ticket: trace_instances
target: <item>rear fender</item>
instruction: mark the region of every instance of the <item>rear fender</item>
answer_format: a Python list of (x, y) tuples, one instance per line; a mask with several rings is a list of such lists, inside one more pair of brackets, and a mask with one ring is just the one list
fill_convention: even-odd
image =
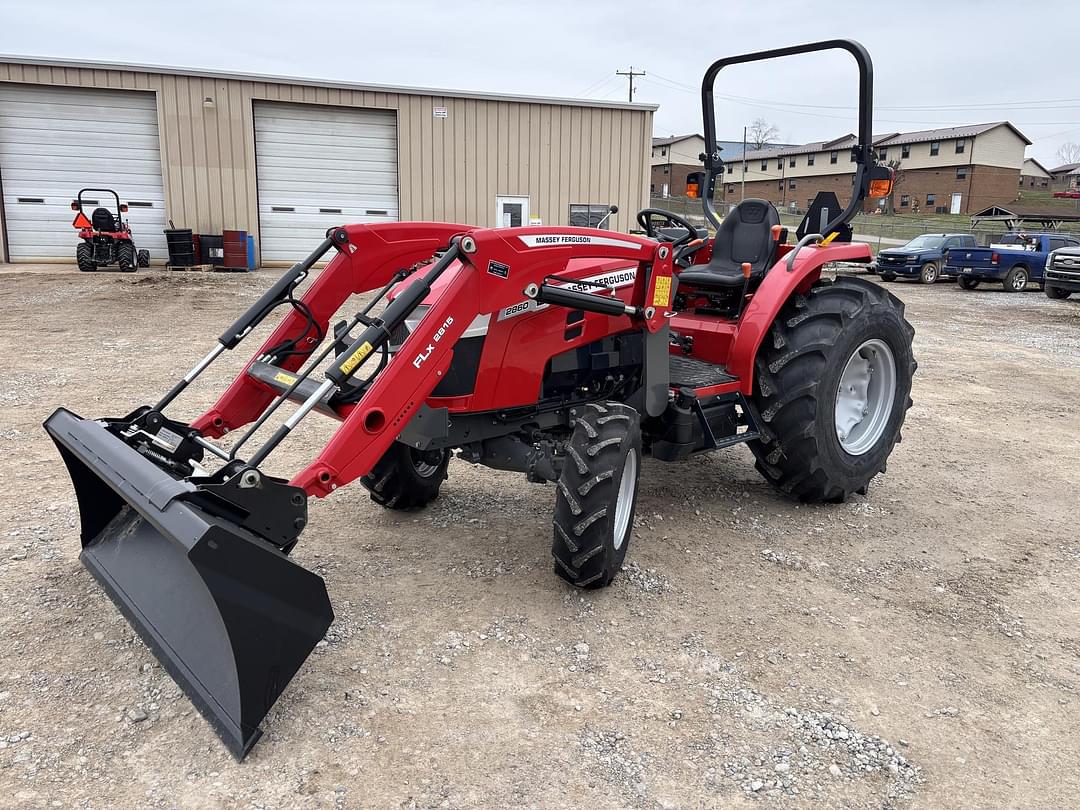
[(767, 274), (741, 315), (728, 362), (728, 371), (739, 378), (741, 391), (747, 395), (752, 395), (754, 363), (758, 350), (785, 303), (795, 294), (805, 294), (820, 277), (822, 267), (827, 263), (841, 261), (868, 262), (872, 256), (870, 246), (864, 243), (843, 243), (824, 246), (807, 245), (798, 252), (789, 272), (787, 255), (780, 259)]

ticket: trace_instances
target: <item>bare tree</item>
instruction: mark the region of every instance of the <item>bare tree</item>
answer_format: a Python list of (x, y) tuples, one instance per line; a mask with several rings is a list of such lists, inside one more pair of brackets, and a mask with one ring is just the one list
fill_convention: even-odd
[(1056, 156), (1060, 160), (1062, 165), (1074, 163), (1080, 163), (1080, 144), (1072, 142), (1066, 142), (1061, 145), (1057, 151)]
[(902, 182), (904, 173), (901, 159), (893, 159), (888, 161), (886, 165), (893, 171), (893, 184), (886, 202), (886, 214), (891, 215), (895, 214), (895, 196), (898, 189)]
[(763, 118), (758, 118), (753, 121), (748, 129), (747, 136), (747, 140), (748, 148), (755, 149), (760, 149), (769, 144), (778, 135), (779, 131), (777, 127), (772, 125)]

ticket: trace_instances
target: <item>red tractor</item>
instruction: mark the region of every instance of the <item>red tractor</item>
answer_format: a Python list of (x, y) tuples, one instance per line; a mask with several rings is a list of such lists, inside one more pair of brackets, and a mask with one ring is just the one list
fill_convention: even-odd
[[(77, 264), (81, 271), (90, 272), (115, 264), (121, 272), (133, 272), (138, 267), (148, 267), (150, 257), (149, 250), (136, 250), (129, 224), (121, 216), (128, 211), (128, 206), (121, 203), (118, 193), (111, 189), (99, 189), (87, 188), (79, 191), (76, 199), (70, 205), (77, 213), (72, 226), (80, 230), (78, 235), (81, 240), (76, 249)], [(97, 201), (84, 200), (83, 195), (88, 192), (103, 192), (115, 198), (116, 214)], [(96, 207), (88, 218), (83, 207), (92, 205)]]
[[(712, 81), (725, 65), (835, 48), (851, 53), (861, 72), (859, 133), (852, 200), (842, 210), (831, 193), (819, 197), (790, 245), (772, 203), (746, 199), (721, 219), (712, 208), (712, 185), (724, 168), (717, 152), (704, 155), (703, 213), (717, 231), (711, 237), (677, 214), (646, 208), (638, 217), (645, 236), (574, 227), (481, 228), (458, 224), (409, 222), (333, 227), (318, 249), (283, 275), (160, 400), (119, 418), (85, 419), (60, 408), (45, 423), (70, 470), (82, 516), (82, 560), (238, 758), (257, 741), (259, 723), (334, 619), (324, 581), (289, 558), (308, 520), (307, 503), (358, 479), (386, 509), (420, 508), (438, 495), (452, 453), (469, 462), (523, 473), (529, 481), (554, 484), (554, 521), (550, 532), (555, 573), (577, 587), (598, 588), (613, 581), (628, 551), (643, 459), (677, 463), (694, 454), (748, 442), (762, 476), (785, 493), (807, 502), (839, 502), (868, 488), (900, 438), (914, 370), (912, 335), (900, 301), (875, 284), (856, 278), (822, 279), (822, 267), (832, 262), (869, 262), (870, 246), (851, 242), (847, 224), (867, 195), (887, 195), (892, 173), (875, 165), (871, 140), (871, 59), (858, 43), (837, 40), (719, 60), (708, 69), (703, 85), (706, 143), (715, 144)], [(223, 352), (234, 349), (278, 306), (286, 316), (211, 408), (190, 423), (168, 417), (164, 411)], [(325, 448), (289, 481), (266, 474), (262, 464), (296, 425), (314, 410), (341, 423)], [(374, 292), (363, 310), (335, 326), (330, 321), (351, 296)], [(251, 439), (289, 401), (297, 405), (261, 444)], [(311, 269), (326, 253), (333, 256), (318, 276)]]

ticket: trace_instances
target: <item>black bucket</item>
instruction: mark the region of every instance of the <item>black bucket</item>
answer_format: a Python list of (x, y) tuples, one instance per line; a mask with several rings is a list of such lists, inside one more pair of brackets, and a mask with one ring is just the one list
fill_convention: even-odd
[(166, 237), (169, 257), (169, 265), (179, 267), (188, 267), (196, 265), (193, 233), (191, 229), (166, 229), (164, 233)]
[(259, 724), (331, 624), (333, 615), (323, 579), (292, 562), (281, 550), (230, 520), (213, 515), (187, 499), (197, 488), (187, 480), (177, 479), (135, 451), (98, 421), (85, 420), (60, 408), (44, 422), (68, 468), (79, 503), (82, 525), (82, 560), (151, 650), (237, 758), (243, 758), (261, 735)]

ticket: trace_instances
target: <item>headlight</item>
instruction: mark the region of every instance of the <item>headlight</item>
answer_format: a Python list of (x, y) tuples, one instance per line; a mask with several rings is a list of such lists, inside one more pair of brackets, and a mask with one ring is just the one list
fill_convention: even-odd
[(907, 256), (907, 263), (912, 264), (917, 264), (921, 261), (918, 256)]
[(1051, 252), (1047, 257), (1044, 268), (1044, 270), (1048, 270), (1052, 267), (1053, 255)]

